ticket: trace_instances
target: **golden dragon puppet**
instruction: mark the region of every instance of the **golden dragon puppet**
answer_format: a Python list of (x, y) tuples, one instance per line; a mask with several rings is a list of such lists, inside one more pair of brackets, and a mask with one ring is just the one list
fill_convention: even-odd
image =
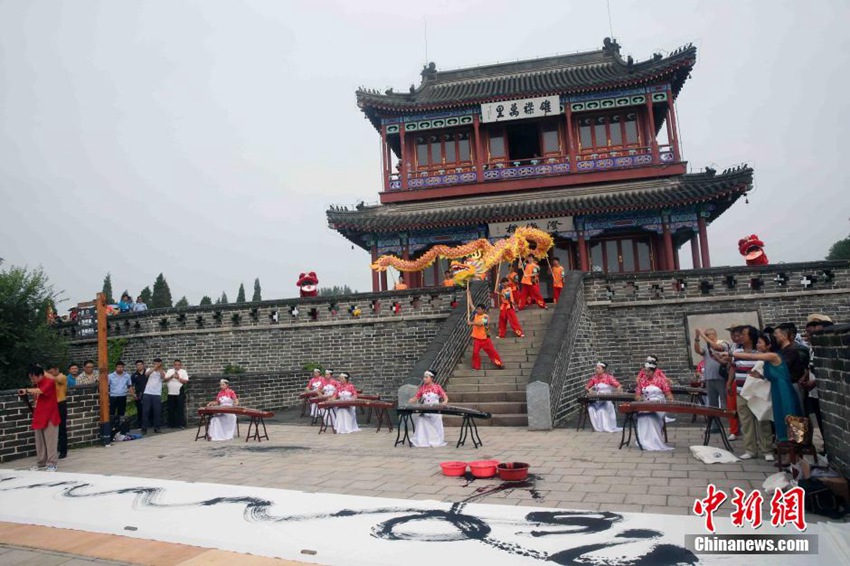
[(413, 260), (405, 260), (393, 255), (382, 255), (370, 267), (376, 271), (384, 271), (391, 267), (401, 272), (412, 272), (421, 271), (430, 266), (439, 258), (453, 260), (450, 267), (455, 284), (463, 286), (471, 279), (476, 278), (483, 279), (490, 269), (502, 262), (511, 262), (518, 258), (525, 258), (531, 254), (539, 260), (545, 258), (554, 244), (551, 235), (536, 228), (520, 227), (509, 237), (492, 244), (486, 239), (479, 239), (457, 246), (448, 246), (440, 244), (432, 247), (418, 258)]

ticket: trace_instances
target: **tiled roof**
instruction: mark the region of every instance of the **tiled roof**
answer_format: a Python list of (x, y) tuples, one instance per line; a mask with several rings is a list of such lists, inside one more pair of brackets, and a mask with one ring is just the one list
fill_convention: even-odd
[(355, 210), (332, 208), (327, 211), (329, 226), (345, 234), (377, 232), (472, 225), (491, 222), (522, 220), (557, 216), (580, 215), (675, 207), (704, 202), (716, 204), (709, 220), (717, 217), (730, 206), (745, 192), (752, 188), (753, 170), (745, 165), (716, 174), (712, 171), (656, 179), (514, 193), (461, 198), (449, 200), (369, 206), (362, 206)]
[(395, 93), (390, 90), (384, 93), (372, 90), (357, 89), (358, 104), (374, 122), (373, 114), (376, 109), (394, 113), (453, 108), (484, 102), (534, 95), (575, 94), (622, 88), (666, 80), (671, 82), (675, 96), (680, 90), (696, 61), (696, 48), (690, 45), (681, 48), (665, 57), (657, 54), (644, 62), (633, 62), (631, 57), (624, 61), (619, 54), (619, 45), (606, 39), (606, 45), (601, 50), (515, 62), (438, 72), (433, 65), (422, 70), (423, 79), (419, 87), (407, 93)]

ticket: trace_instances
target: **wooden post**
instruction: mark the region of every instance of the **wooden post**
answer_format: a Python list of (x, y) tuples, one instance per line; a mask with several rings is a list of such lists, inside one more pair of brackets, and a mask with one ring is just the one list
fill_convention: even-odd
[(573, 132), (574, 132), (572, 122), (572, 109), (568, 100), (565, 105), (566, 127), (565, 137), (566, 144), (565, 148), (567, 152), (570, 166), (570, 172), (572, 173), (577, 172), (577, 164), (575, 144)]
[(651, 98), (651, 93), (647, 93), (647, 101), (646, 101), (649, 131), (653, 163), (657, 165), (659, 162), (659, 150), (657, 141), (653, 107)]
[(700, 240), (700, 245), (702, 264), (702, 268), (709, 268), (711, 267), (707, 236), (707, 228), (705, 218), (700, 215), (698, 219), (698, 225)]
[(695, 230), (690, 241), (691, 247), (693, 268), (697, 269), (701, 268), (701, 260), (700, 255), (698, 234)]
[(584, 232), (579, 232), (578, 243), (580, 270), (585, 272), (589, 271), (588, 257), (587, 252), (587, 247), (584, 235)]
[(674, 270), (675, 268), (673, 251), (672, 236), (670, 229), (669, 221), (663, 221), (663, 240), (664, 250), (665, 266), (666, 270)]
[(387, 271), (383, 271), (381, 272), (380, 273), (381, 291), (387, 291), (388, 289), (388, 280)]
[(104, 446), (111, 444), (111, 426), (109, 414), (108, 356), (107, 333), (106, 297), (102, 292), (97, 294), (96, 302), (97, 326), (97, 343), (99, 378), (99, 408), (101, 441)]
[(668, 140), (672, 148), (675, 162), (680, 162), (681, 158), (678, 139), (678, 133), (673, 100), (673, 95), (671, 91), (668, 91), (668, 122), (669, 126), (668, 133)]
[(391, 155), (391, 151), (387, 142), (386, 126), (382, 126), (381, 131), (382, 162), (383, 166), (384, 191), (390, 190)]
[[(371, 270), (372, 276), (372, 289), (374, 293), (380, 291), (379, 272), (373, 269)], [(378, 259), (377, 247), (374, 243), (371, 248), (371, 252), (372, 264)]]
[(408, 181), (407, 174), (409, 166), (409, 162), (407, 157), (405, 140), (406, 136), (405, 127), (404, 123), (400, 123), (400, 164), (399, 171), (401, 179), (401, 186), (402, 190), (408, 190)]
[(442, 286), (442, 282), (440, 270), (440, 261), (438, 257), (434, 262), (433, 266), (434, 278), (434, 286), (438, 287)]
[(480, 118), (478, 112), (474, 116), (474, 128), (475, 144), (474, 142), (475, 156), (474, 163), (476, 168), (477, 180), (480, 183), (484, 181), (483, 160), (483, 153), (481, 147)]

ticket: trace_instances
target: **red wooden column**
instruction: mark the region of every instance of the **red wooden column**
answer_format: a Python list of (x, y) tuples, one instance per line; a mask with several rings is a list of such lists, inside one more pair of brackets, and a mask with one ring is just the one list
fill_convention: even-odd
[(588, 257), (587, 252), (587, 247), (583, 231), (579, 231), (578, 244), (579, 257), (580, 269), (585, 272), (589, 271)]
[(380, 278), (381, 286), (380, 290), (383, 291), (387, 291), (388, 289), (388, 276), (386, 271), (382, 271), (380, 274)]
[(673, 244), (672, 241), (672, 236), (670, 229), (669, 221), (663, 221), (663, 241), (664, 247), (665, 267), (667, 270), (671, 270), (675, 269)]
[[(377, 292), (381, 290), (380, 287), (379, 274), (376, 270), (371, 270), (372, 276), (372, 288), (373, 292)], [(377, 247), (374, 243), (371, 248), (371, 252), (372, 264), (378, 259)]]
[(381, 137), (382, 141), (381, 145), (382, 149), (382, 160), (383, 168), (384, 188), (385, 191), (389, 190), (389, 184), (391, 163), (390, 152), (388, 148), (386, 130), (386, 126), (382, 126), (381, 131)]
[(566, 130), (566, 148), (568, 155), (570, 166), (570, 172), (577, 172), (577, 163), (573, 132), (572, 113), (571, 107), (568, 100), (565, 104)]
[(697, 269), (701, 268), (701, 260), (700, 255), (698, 234), (695, 230), (690, 240), (692, 257), (693, 268)]
[[(405, 282), (409, 289), (414, 288), (414, 272), (400, 272), (404, 275)], [(409, 261), (410, 257), (409, 250), (409, 245), (405, 243), (402, 250), (402, 257), (405, 261)]]
[(701, 214), (698, 219), (698, 224), (702, 265), (703, 268), (710, 268), (711, 266), (710, 259), (707, 236), (707, 228), (705, 219)]
[(674, 155), (674, 162), (680, 162), (681, 158), (678, 139), (678, 133), (672, 92), (668, 91), (668, 114), (667, 118), (668, 126), (668, 139)]
[(653, 161), (654, 164), (658, 164), (659, 160), (659, 150), (657, 140), (655, 127), (654, 112), (651, 97), (651, 93), (647, 93), (647, 99), (646, 103), (649, 131)]
[(434, 282), (434, 286), (440, 287), (442, 284), (440, 269), (440, 264), (439, 259), (436, 259), (433, 265)]
[(406, 150), (405, 137), (406, 139), (405, 124), (401, 122), (400, 127), (400, 165), (399, 170), (401, 178), (401, 186), (402, 190), (408, 190), (408, 170), (409, 162)]
[(484, 164), (481, 140), (480, 123), (480, 118), (478, 112), (474, 116), (474, 141), (475, 157), (474, 161), (476, 170), (477, 180), (480, 183), (484, 181), (484, 173), (483, 164)]

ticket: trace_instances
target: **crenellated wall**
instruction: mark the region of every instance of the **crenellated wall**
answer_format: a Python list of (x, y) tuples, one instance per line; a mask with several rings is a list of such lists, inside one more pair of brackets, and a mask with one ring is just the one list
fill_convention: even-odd
[(850, 477), (850, 323), (831, 327), (814, 335), (813, 341), (815, 369), (821, 409), (824, 423), (823, 437), (827, 453), (831, 463), (841, 471), (845, 477)]
[[(307, 373), (302, 369), (305, 364), (312, 363), (350, 372), (356, 381), (371, 393), (391, 396), (453, 310), (452, 303), (463, 295), (451, 289), (436, 289), (350, 295), (342, 297), (271, 301), (233, 305), (166, 309), (136, 314), (118, 315), (109, 318), (109, 338), (123, 338), (125, 342), (122, 358), (130, 365), (136, 358), (149, 362), (159, 356), (169, 365), (174, 358), (180, 358), (191, 375), (220, 374), (229, 363), (253, 374), (267, 374), (279, 372), (301, 372), (306, 383)], [(67, 325), (58, 328), (71, 338), (71, 354), (74, 360), (95, 358), (96, 344), (94, 339), (75, 340), (75, 327)], [(359, 307), (363, 313), (356, 318), (348, 311), (353, 306)], [(297, 307), (297, 317), (290, 314)]]

